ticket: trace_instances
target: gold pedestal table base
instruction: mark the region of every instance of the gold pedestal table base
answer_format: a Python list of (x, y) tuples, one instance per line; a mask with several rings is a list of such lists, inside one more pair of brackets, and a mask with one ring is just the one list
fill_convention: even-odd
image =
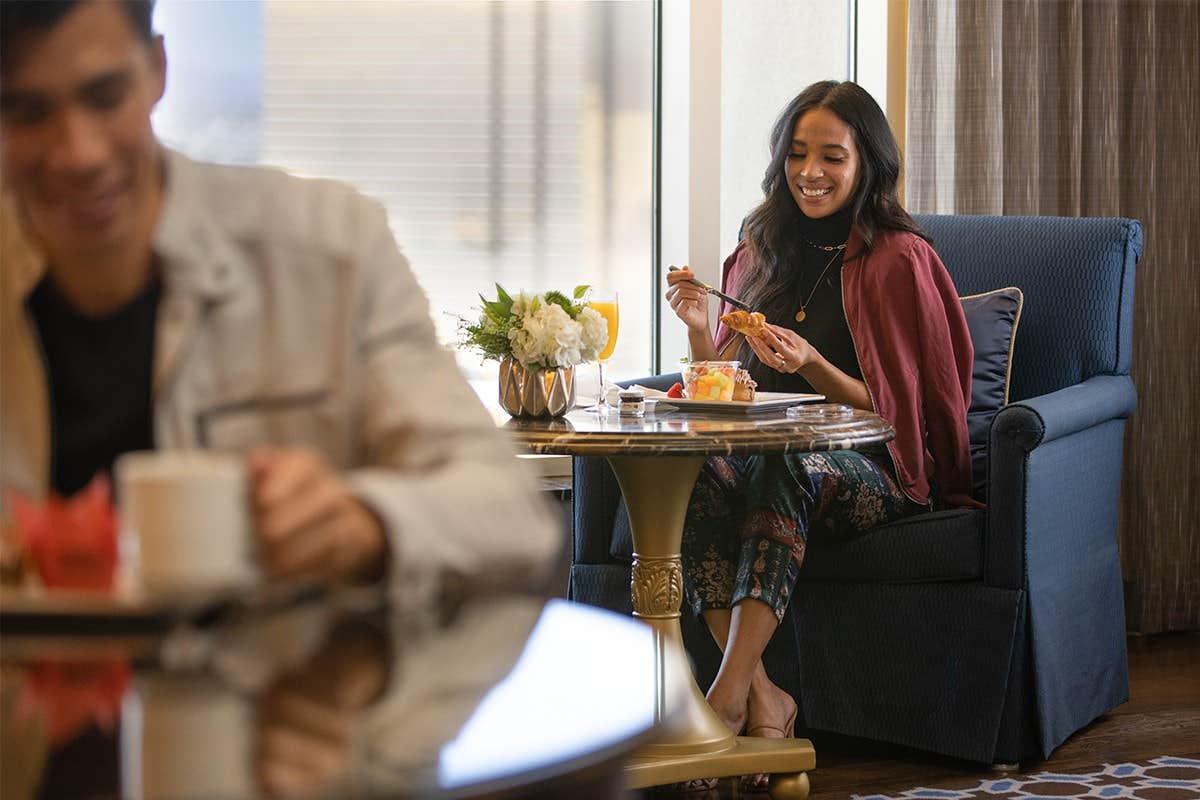
[[(645, 747), (627, 762), (626, 775), (631, 789), (700, 778), (771, 772), (771, 794), (779, 800), (804, 800), (809, 792), (806, 771), (815, 767), (815, 751), (807, 739), (772, 739), (733, 736), (708, 705), (695, 682), (684, 651), (679, 622), (683, 591), (680, 551), (683, 523), (690, 496), (705, 456), (609, 456), (629, 512), (635, 552), (631, 585), (634, 615), (655, 628), (658, 695), (657, 719), (665, 720), (664, 741)], [(687, 688), (671, 692), (672, 686)]]
[(710, 417), (688, 414), (646, 415), (645, 419), (575, 412), (554, 420), (512, 419), (503, 427), (532, 453), (607, 457), (616, 475), (629, 512), (635, 554), (631, 587), (634, 614), (655, 630), (655, 718), (664, 733), (656, 743), (640, 749), (626, 764), (626, 779), (631, 789), (701, 778), (770, 773), (770, 792), (778, 800), (805, 800), (809, 790), (808, 770), (815, 768), (815, 753), (809, 740), (738, 737), (731, 734), (707, 704), (694, 679), (684, 651), (679, 623), (683, 592), (681, 545), (683, 524), (691, 492), (707, 455), (810, 452), (849, 449), (886, 442), (895, 436), (892, 426), (874, 413), (827, 405), (793, 419), (783, 413)]

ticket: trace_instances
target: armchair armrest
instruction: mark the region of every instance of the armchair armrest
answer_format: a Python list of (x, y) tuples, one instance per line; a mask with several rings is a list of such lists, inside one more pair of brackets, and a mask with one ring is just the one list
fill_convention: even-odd
[(1007, 439), (1016, 447), (1028, 453), (1041, 444), (1069, 435), (1109, 420), (1126, 418), (1132, 414), (1136, 406), (1136, 393), (1130, 376), (1098, 375), (1072, 386), (1048, 394), (1011, 404), (997, 413), (991, 428), (989, 447), (992, 453), (996, 451), (998, 439)]
[[(989, 585), (1015, 589), (1023, 588), (1025, 579), (1026, 535), (1032, 527), (1031, 518), (1045, 510), (1043, 505), (1029, 503), (1031, 465), (1062, 455), (1065, 462), (1057, 477), (1059, 481), (1071, 487), (1071, 491), (1060, 491), (1059, 509), (1072, 503), (1088, 504), (1096, 488), (1082, 469), (1070, 468), (1070, 462), (1083, 460), (1088, 454), (1081, 445), (1079, 454), (1072, 453), (1068, 440), (1074, 435), (1094, 430), (1106, 423), (1127, 418), (1136, 407), (1136, 393), (1129, 375), (1098, 375), (1072, 386), (1048, 394), (1014, 403), (1000, 410), (992, 423), (989, 440), (988, 519), (985, 549), (984, 580)], [(1108, 475), (1115, 474), (1118, 485), (1121, 466), (1119, 454)], [(1118, 440), (1112, 445), (1120, 450), (1120, 430), (1111, 433)], [(1050, 449), (1061, 449), (1063, 454), (1050, 454)]]
[(675, 372), (632, 380), (618, 382), (622, 386), (630, 386), (636, 384), (648, 388), (666, 391), (676, 382), (682, 382), (681, 373)]

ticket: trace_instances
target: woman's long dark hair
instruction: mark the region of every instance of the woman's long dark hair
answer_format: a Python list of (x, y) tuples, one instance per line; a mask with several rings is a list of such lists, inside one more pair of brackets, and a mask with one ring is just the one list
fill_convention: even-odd
[[(755, 269), (745, 276), (745, 283), (738, 287), (740, 297), (775, 321), (787, 316), (794, 299), (794, 276), (786, 275), (787, 264), (794, 263), (801, 244), (793, 228), (802, 214), (793, 197), (786, 178), (786, 163), (798, 119), (813, 108), (827, 108), (850, 127), (860, 160), (857, 190), (850, 201), (851, 221), (868, 253), (878, 232), (890, 230), (906, 231), (930, 240), (898, 202), (896, 190), (900, 169), (899, 149), (883, 112), (869, 93), (853, 82), (822, 81), (808, 86), (787, 105), (774, 124), (771, 134), (771, 158), (762, 182), (764, 200), (745, 220), (744, 237), (754, 257)], [(847, 253), (846, 258), (854, 258), (857, 254)]]

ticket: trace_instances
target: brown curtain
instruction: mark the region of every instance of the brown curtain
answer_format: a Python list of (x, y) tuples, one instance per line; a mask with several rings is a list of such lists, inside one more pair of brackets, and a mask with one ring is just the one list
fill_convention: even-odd
[(909, 0), (906, 202), (914, 212), (935, 213), (1133, 217), (1144, 224), (1145, 248), (1136, 279), (1133, 373), (1140, 404), (1127, 429), (1120, 537), (1129, 629), (1142, 633), (1200, 628), (1200, 257), (1200, 1), (1179, 0)]

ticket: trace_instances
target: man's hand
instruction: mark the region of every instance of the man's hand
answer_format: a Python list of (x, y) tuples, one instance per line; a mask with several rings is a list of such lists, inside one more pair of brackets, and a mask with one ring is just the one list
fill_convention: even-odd
[(352, 729), (362, 710), (379, 698), (387, 688), (392, 658), (389, 642), (372, 625), (352, 618), (338, 622), (317, 654), (305, 665), (276, 679), (258, 699), (257, 718), (256, 772), (260, 789), (266, 796), (337, 795), (337, 781), (347, 774), (351, 765)]
[(321, 456), (308, 450), (261, 448), (249, 453), (248, 462), (252, 483), (251, 491), (255, 522), (263, 568), (268, 576), (279, 578), (303, 577), (370, 580), (381, 576), (387, 557), (388, 547), (381, 521), (350, 492), (346, 485)]

